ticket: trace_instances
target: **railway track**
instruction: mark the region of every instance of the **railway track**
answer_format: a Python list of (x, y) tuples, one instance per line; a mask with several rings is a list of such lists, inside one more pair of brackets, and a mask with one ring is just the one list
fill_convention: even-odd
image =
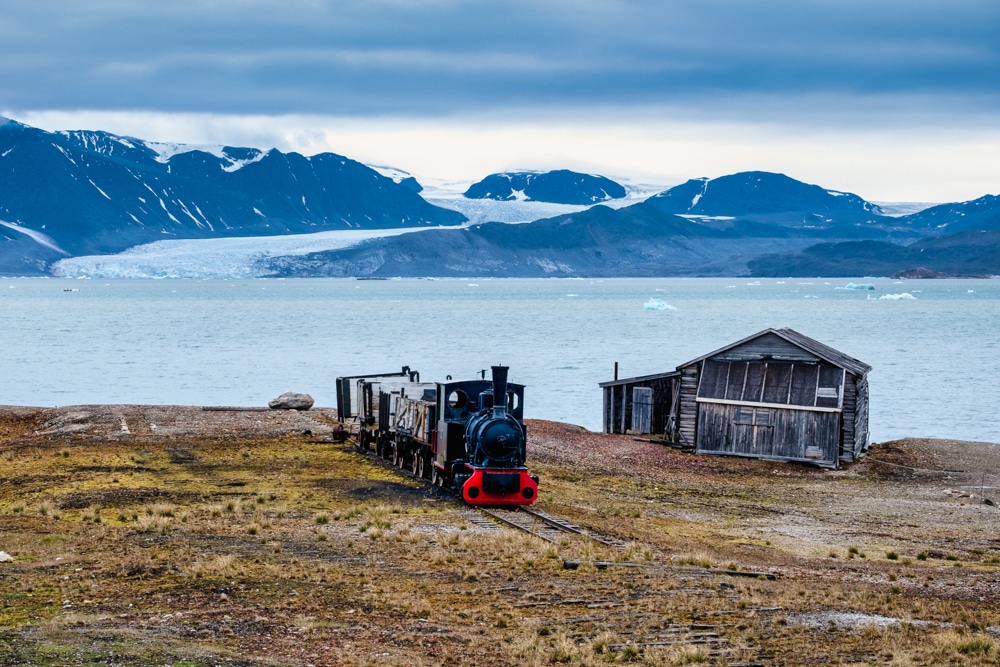
[(508, 509), (478, 507), (477, 510), (500, 524), (525, 532), (552, 544), (560, 544), (567, 535), (573, 535), (592, 540), (611, 547), (621, 550), (625, 549), (626, 543), (619, 539), (599, 534), (575, 525), (566, 520), (541, 511), (524, 507), (519, 507)]
[[(604, 535), (576, 525), (565, 519), (551, 515), (545, 512), (521, 506), (511, 508), (483, 507), (475, 507), (474, 509), (497, 524), (527, 533), (547, 542), (558, 545), (569, 535), (585, 538), (619, 550), (624, 550), (628, 544), (623, 540)], [(360, 447), (356, 435), (349, 440), (355, 451), (363, 454), (385, 466), (411, 478), (427, 481), (406, 467), (395, 466), (390, 460), (380, 457), (372, 450)], [(454, 497), (458, 497), (458, 493), (453, 493)]]

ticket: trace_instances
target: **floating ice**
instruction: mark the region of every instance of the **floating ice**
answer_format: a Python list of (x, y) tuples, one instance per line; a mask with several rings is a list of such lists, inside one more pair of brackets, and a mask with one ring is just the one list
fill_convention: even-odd
[(675, 307), (659, 299), (651, 298), (644, 304), (644, 310), (676, 310)]
[(907, 293), (902, 293), (898, 294), (886, 294), (879, 297), (879, 300), (916, 300), (916, 297), (911, 294)]
[(850, 282), (848, 284), (842, 287), (837, 287), (834, 289), (841, 290), (875, 290), (876, 288), (874, 284), (857, 284)]

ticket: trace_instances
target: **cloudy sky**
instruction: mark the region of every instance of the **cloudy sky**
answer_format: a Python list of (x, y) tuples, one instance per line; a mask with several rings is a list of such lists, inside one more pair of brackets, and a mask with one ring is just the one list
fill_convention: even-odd
[(441, 179), (468, 183), (500, 170), (569, 168), (666, 186), (692, 177), (717, 176), (752, 169), (775, 171), (878, 201), (958, 201), (1000, 192), (1000, 2), (989, 0), (380, 0), (39, 0), (3, 3), (0, 16), (0, 114), (43, 129), (101, 129), (152, 140), (275, 147), (312, 154), (330, 150), (368, 163), (402, 168), (426, 182)]

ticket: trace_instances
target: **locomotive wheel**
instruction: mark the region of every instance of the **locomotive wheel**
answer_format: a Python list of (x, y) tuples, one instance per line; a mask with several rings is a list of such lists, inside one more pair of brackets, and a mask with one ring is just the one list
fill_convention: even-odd
[(438, 468), (432, 465), (430, 473), (431, 484), (441, 486), (441, 476), (439, 472)]

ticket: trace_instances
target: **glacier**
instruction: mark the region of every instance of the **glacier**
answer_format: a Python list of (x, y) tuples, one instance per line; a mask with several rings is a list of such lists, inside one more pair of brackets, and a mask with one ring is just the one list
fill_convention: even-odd
[(119, 254), (72, 257), (55, 262), (50, 269), (53, 276), (71, 278), (156, 278), (233, 279), (262, 277), (265, 273), (261, 266), (261, 261), (273, 256), (294, 255), (351, 247), (370, 239), (424, 231), (439, 227), (368, 230), (336, 230), (309, 234), (266, 237), (246, 237), (191, 240), (165, 240), (133, 247)]
[[(268, 274), (263, 261), (271, 257), (297, 255), (349, 248), (368, 240), (424, 231), (442, 227), (422, 227), (404, 229), (338, 230), (296, 235), (202, 239), (164, 240), (137, 246), (116, 254), (79, 256), (56, 261), (51, 268), (51, 274), (56, 277), (109, 279), (124, 278), (246, 279), (263, 277)], [(465, 183), (440, 181), (427, 185), (422, 197), (432, 204), (460, 212), (469, 219), (464, 226), (493, 222), (518, 224), (585, 210), (590, 206), (518, 201), (501, 201), (464, 198), (461, 193)], [(602, 203), (617, 208), (643, 201), (653, 191), (662, 191), (662, 186), (633, 184), (625, 186), (629, 193), (626, 198)], [(405, 171), (378, 166), (379, 171), (398, 179), (409, 175)], [(169, 154), (168, 146), (159, 146), (162, 153)], [(28, 232), (7, 224), (23, 233)]]

